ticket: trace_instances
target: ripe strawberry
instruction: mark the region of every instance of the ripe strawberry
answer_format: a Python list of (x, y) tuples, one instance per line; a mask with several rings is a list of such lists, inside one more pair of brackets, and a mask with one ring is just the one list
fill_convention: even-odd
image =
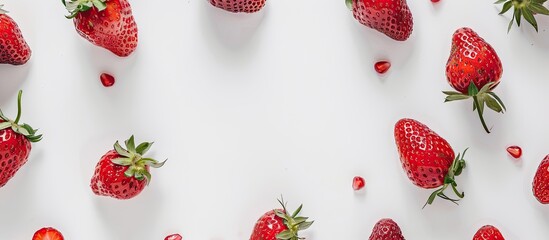
[(495, 227), (491, 225), (488, 225), (481, 227), (476, 233), (473, 238), (473, 240), (503, 240), (505, 239), (499, 230)]
[(114, 149), (107, 152), (100, 160), (97, 165), (93, 176), (91, 180), (91, 188), (96, 195), (103, 196), (108, 196), (119, 199), (129, 199), (138, 195), (151, 180), (151, 175), (149, 171), (149, 167), (157, 168), (162, 167), (166, 161), (160, 162), (153, 159), (142, 157), (151, 147), (153, 143), (147, 142), (142, 143), (135, 147), (134, 138), (132, 135), (125, 143), (127, 149), (122, 148), (117, 141), (114, 145)]
[(219, 8), (224, 9), (224, 10), (236, 13), (241, 12), (248, 13), (252, 13), (256, 12), (260, 10), (265, 6), (266, 0), (244, 0), (246, 1), (240, 0), (209, 0), (212, 5)]
[(309, 222), (307, 217), (298, 216), (302, 208), (302, 204), (292, 215), (288, 215), (285, 204), (282, 199), (278, 201), (282, 205), (283, 209), (278, 209), (272, 210), (264, 214), (256, 223), (251, 236), (249, 240), (294, 240), (303, 239), (298, 236), (298, 231), (307, 229), (312, 225), (314, 221)]
[(406, 0), (346, 0), (346, 3), (349, 9), (353, 11), (353, 15), (360, 23), (383, 33), (393, 39), (400, 41), (404, 41), (408, 39), (412, 32), (413, 28), (413, 19), (412, 14), (407, 4)]
[(369, 238), (369, 240), (405, 240), (405, 239), (398, 224), (391, 219), (387, 218), (378, 221), (375, 225)]
[(453, 150), (446, 140), (442, 138), (424, 124), (412, 119), (401, 119), (395, 124), (394, 135), (402, 166), (411, 181), (416, 185), (425, 189), (430, 189), (442, 186), (431, 194), (425, 206), (432, 203), (437, 196), (455, 203), (459, 200), (449, 198), (444, 194), (444, 190), (450, 186), (456, 195), (460, 198), (464, 198), (464, 192), (460, 193), (456, 187), (455, 176), (459, 176), (466, 165), (465, 161), (463, 160), (466, 150), (461, 154), (455, 155)]
[(479, 116), (482, 124), (486, 132), (490, 133), (483, 117), (484, 106), (486, 105), (491, 109), (499, 113), (503, 113), (506, 109), (502, 101), (492, 90), (499, 85), (503, 70), (501, 62), (495, 50), (482, 38), (470, 28), (460, 28), (453, 34), (451, 52), (446, 67), (446, 74), (448, 82), (457, 92), (451, 91), (442, 91), (447, 95), (445, 102), (468, 99), (473, 97), (473, 110), (477, 110)]
[(74, 23), (77, 31), (80, 35), (92, 43), (109, 50), (120, 57), (125, 57), (130, 55), (137, 48), (138, 42), (138, 32), (137, 25), (132, 14), (131, 6), (127, 0), (62, 0), (70, 14), (67, 18), (74, 19)]
[(31, 50), (23, 37), (21, 32), (18, 26), (14, 20), (6, 14), (8, 12), (2, 9), (3, 5), (0, 5), (0, 64), (4, 64), (21, 65), (26, 63), (30, 59), (31, 55)]
[(0, 109), (0, 187), (3, 187), (16, 173), (27, 161), (31, 150), (31, 143), (37, 142), (42, 139), (42, 135), (36, 135), (36, 130), (27, 124), (18, 124), (21, 116), (21, 101), (22, 91), (19, 91), (18, 100), (18, 113), (15, 121), (13, 121), (4, 116)]
[(549, 204), (549, 155), (547, 155), (542, 161), (539, 166), (535, 175), (533, 182), (533, 193), (536, 198), (540, 203), (545, 204)]
[(64, 240), (64, 238), (62, 234), (57, 230), (53, 228), (49, 227), (45, 228), (43, 228), (37, 231), (33, 236), (32, 240)]
[(509, 32), (513, 24), (514, 19), (520, 28), (521, 19), (522, 17), (534, 27), (537, 33), (538, 29), (537, 22), (534, 15), (538, 14), (549, 15), (549, 10), (542, 4), (548, 0), (499, 0), (494, 3), (496, 4), (500, 4), (504, 3), (502, 11), (498, 14), (502, 15), (512, 8), (514, 9), (512, 18), (508, 26), (508, 32)]

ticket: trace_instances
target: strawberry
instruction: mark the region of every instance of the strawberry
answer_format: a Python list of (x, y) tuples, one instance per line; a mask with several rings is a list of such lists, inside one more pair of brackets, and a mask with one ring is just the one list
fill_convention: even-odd
[(4, 116), (0, 109), (0, 187), (3, 187), (27, 161), (31, 150), (31, 143), (37, 142), (42, 139), (42, 135), (36, 135), (36, 130), (27, 124), (18, 124), (21, 116), (21, 101), (22, 91), (19, 91), (18, 98), (18, 113), (15, 121), (13, 121)]
[(97, 165), (93, 176), (91, 180), (91, 188), (96, 195), (103, 196), (109, 196), (118, 199), (129, 199), (138, 195), (151, 180), (150, 167), (157, 168), (162, 167), (166, 161), (159, 162), (154, 159), (143, 157), (153, 144), (149, 142), (140, 143), (136, 148), (133, 135), (125, 142), (127, 149), (122, 148), (118, 141), (114, 145), (114, 149), (107, 152), (100, 160)]
[(14, 20), (6, 14), (8, 12), (2, 9), (3, 5), (0, 5), (0, 64), (4, 64), (21, 65), (26, 63), (30, 59), (31, 55), (31, 50), (24, 38), (18, 26)]
[(497, 4), (504, 4), (502, 10), (499, 14), (501, 15), (507, 12), (512, 8), (514, 9), (512, 18), (508, 26), (508, 33), (513, 25), (513, 21), (516, 21), (517, 25), (520, 27), (522, 17), (533, 26), (537, 33), (538, 30), (538, 25), (534, 15), (539, 14), (545, 15), (549, 15), (549, 9), (542, 5), (548, 0), (499, 0), (494, 3)]
[(378, 221), (375, 225), (369, 238), (369, 240), (405, 240), (405, 239), (398, 224), (391, 219), (387, 218)]
[(464, 198), (464, 193), (457, 190), (457, 184), (455, 180), (455, 176), (459, 176), (466, 165), (463, 158), (467, 150), (455, 157), (454, 152), (448, 142), (426, 126), (418, 121), (411, 119), (401, 119), (395, 124), (394, 135), (402, 166), (411, 181), (419, 187), (426, 189), (431, 189), (443, 186), (431, 194), (427, 202), (424, 207), (428, 204), (432, 204), (434, 200), (437, 196), (456, 203), (459, 201), (445, 196), (444, 191), (450, 186), (456, 195), (460, 198)]
[(354, 18), (358, 20), (362, 24), (374, 29), (382, 33), (395, 40), (404, 41), (408, 39), (412, 32), (413, 28), (413, 19), (412, 14), (407, 4), (406, 0), (346, 0), (346, 3), (349, 9), (353, 11)]
[(73, 19), (77, 32), (83, 37), (95, 45), (105, 48), (117, 55), (121, 57), (129, 56), (137, 48), (138, 42), (138, 32), (137, 25), (132, 14), (131, 6), (127, 0), (61, 0), (71, 15), (66, 18)]
[(53, 228), (49, 227), (45, 228), (43, 228), (37, 231), (33, 236), (32, 240), (64, 240), (64, 238), (62, 234), (57, 230)]
[(547, 155), (542, 161), (539, 166), (535, 175), (533, 182), (533, 193), (536, 198), (540, 203), (545, 204), (549, 204), (549, 155)]
[(488, 225), (481, 227), (476, 233), (473, 238), (473, 240), (503, 240), (505, 239), (499, 230), (495, 227), (491, 225)]
[(291, 216), (287, 214), (286, 206), (282, 199), (278, 201), (282, 205), (282, 209), (277, 209), (269, 211), (262, 216), (260, 218), (255, 225), (250, 240), (294, 240), (303, 239), (298, 236), (298, 231), (307, 229), (312, 225), (314, 221), (309, 222), (307, 217), (298, 216), (302, 208), (302, 204)]
[(212, 5), (219, 8), (223, 9), (227, 11), (236, 13), (241, 12), (248, 13), (252, 13), (256, 12), (260, 10), (265, 6), (266, 0), (244, 0), (246, 1), (240, 0), (209, 0)]
[(483, 117), (484, 106), (486, 105), (495, 112), (502, 113), (506, 110), (505, 106), (501, 100), (492, 90), (498, 86), (503, 70), (501, 62), (495, 50), (482, 38), (470, 28), (460, 28), (453, 34), (451, 52), (446, 67), (446, 74), (448, 83), (457, 91), (442, 91), (447, 95), (445, 102), (468, 99), (473, 97), (473, 110), (477, 110), (481, 122), (486, 132), (490, 133)]

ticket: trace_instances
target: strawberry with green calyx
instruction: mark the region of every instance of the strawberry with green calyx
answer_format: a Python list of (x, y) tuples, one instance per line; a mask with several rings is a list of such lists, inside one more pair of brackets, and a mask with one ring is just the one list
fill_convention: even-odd
[(455, 157), (455, 153), (449, 143), (428, 127), (417, 120), (404, 118), (400, 120), (395, 124), (394, 133), (395, 141), (402, 166), (408, 177), (416, 186), (426, 189), (430, 189), (439, 188), (432, 193), (428, 199), (424, 207), (428, 204), (432, 204), (437, 196), (441, 198), (457, 204), (458, 199), (453, 199), (447, 196), (444, 192), (449, 186), (459, 198), (464, 198), (464, 193), (457, 190), (457, 185), (455, 177), (460, 175), (466, 166), (465, 160), (463, 158), (467, 150)]
[(18, 111), (16, 119), (13, 121), (8, 118), (7, 119), (0, 109), (0, 187), (3, 187), (16, 173), (27, 161), (31, 150), (31, 143), (39, 142), (42, 138), (42, 135), (37, 135), (36, 130), (27, 124), (19, 124), (21, 116), (21, 103), (22, 91), (19, 91), (18, 98)]
[(134, 52), (138, 44), (138, 28), (133, 16), (131, 7), (128, 0), (61, 0), (70, 14), (66, 17), (73, 20), (77, 32), (83, 37), (92, 43), (108, 50), (121, 57), (125, 57)]
[(520, 27), (522, 16), (529, 23), (533, 26), (537, 33), (538, 31), (538, 25), (536, 20), (534, 16), (536, 14), (549, 15), (549, 9), (542, 5), (548, 0), (499, 0), (494, 3), (497, 4), (504, 4), (502, 10), (499, 14), (503, 14), (513, 8), (513, 16), (508, 26), (508, 33), (512, 27), (514, 20), (518, 24), (516, 25)]
[(482, 38), (470, 28), (460, 28), (453, 34), (451, 52), (446, 67), (446, 74), (448, 83), (457, 91), (443, 91), (446, 96), (445, 102), (468, 99), (473, 98), (473, 111), (477, 111), (483, 127), (488, 134), (490, 132), (483, 117), (485, 104), (489, 108), (499, 113), (503, 113), (506, 109), (502, 101), (492, 90), (497, 87), (501, 79), (503, 72), (503, 68), (500, 60), (495, 50)]
[(288, 212), (286, 208), (286, 204), (282, 200), (278, 200), (282, 207), (282, 209), (278, 209), (272, 210), (264, 214), (257, 222), (253, 230), (250, 240), (293, 240), (304, 239), (298, 236), (298, 231), (307, 229), (312, 225), (314, 221), (308, 221), (307, 217), (298, 216), (303, 206), (301, 204), (296, 211), (294, 211), (292, 215), (288, 215)]
[(160, 162), (151, 158), (142, 157), (149, 150), (153, 143), (149, 142), (140, 143), (136, 148), (133, 134), (129, 139), (125, 141), (126, 149), (121, 146), (118, 141), (114, 145), (114, 150), (111, 150), (102, 157), (96, 167), (94, 175), (91, 181), (91, 187), (93, 192), (97, 195), (104, 196), (108, 196), (119, 199), (129, 199), (138, 195), (151, 181), (150, 167), (159, 168), (163, 166), (166, 161)]

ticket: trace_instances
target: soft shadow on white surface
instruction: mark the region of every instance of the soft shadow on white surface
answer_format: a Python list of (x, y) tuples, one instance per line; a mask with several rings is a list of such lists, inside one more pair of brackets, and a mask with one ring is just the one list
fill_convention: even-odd
[(132, 199), (126, 200), (119, 200), (108, 197), (93, 196), (96, 210), (103, 223), (104, 227), (108, 232), (112, 239), (150, 239), (150, 230), (156, 226), (157, 218), (163, 203), (161, 195), (154, 186), (147, 186), (140, 195)]
[(233, 13), (214, 7), (209, 2), (204, 2), (201, 7), (203, 19), (203, 24), (206, 31), (212, 31), (215, 36), (214, 38), (226, 47), (230, 49), (235, 49), (235, 50), (243, 48), (247, 46), (268, 13), (269, 5), (267, 5), (260, 11), (252, 14), (240, 13)]
[(27, 64), (20, 66), (15, 66), (7, 64), (0, 64), (0, 72), (2, 73), (2, 77), (0, 77), (0, 105), (3, 105), (7, 100), (17, 96), (17, 91), (21, 88), (22, 84), (26, 79), (29, 73), (29, 71), (32, 65), (32, 61), (28, 61)]

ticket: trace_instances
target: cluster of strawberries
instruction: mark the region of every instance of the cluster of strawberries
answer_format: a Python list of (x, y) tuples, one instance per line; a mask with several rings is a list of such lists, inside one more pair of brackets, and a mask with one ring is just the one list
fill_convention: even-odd
[[(423, 124), (413, 119), (402, 119), (395, 124), (394, 135), (403, 169), (414, 184), (425, 189), (436, 189), (430, 196), (424, 206), (432, 204), (437, 197), (456, 203), (465, 194), (457, 189), (456, 177), (467, 167), (464, 159), (465, 151), (456, 155), (447, 141)], [(451, 51), (446, 68), (447, 81), (457, 91), (445, 91), (447, 101), (473, 99), (473, 111), (478, 112), (484, 131), (491, 132), (483, 118), (485, 106), (502, 114), (506, 109), (502, 101), (492, 90), (498, 86), (503, 72), (502, 64), (494, 49), (471, 28), (460, 28), (453, 34)], [(69, 13), (67, 18), (72, 19), (79, 34), (92, 43), (109, 50), (120, 57), (129, 56), (138, 46), (138, 31), (129, 2), (125, 0), (62, 0)], [(133, 135), (125, 143), (124, 148), (117, 141), (112, 149), (100, 158), (90, 183), (91, 189), (95, 194), (120, 199), (129, 199), (138, 195), (151, 181), (150, 167), (159, 168), (165, 163), (144, 156), (152, 146), (151, 142), (136, 144)], [(413, 16), (405, 0), (346, 0), (346, 4), (360, 23), (383, 33), (394, 40), (405, 41), (411, 36), (413, 28)], [(18, 112), (15, 120), (8, 119), (0, 110), (0, 187), (5, 185), (27, 161), (31, 150), (31, 144), (43, 139), (29, 124), (20, 124), (22, 91), (18, 97)], [(283, 199), (279, 201), (283, 208), (266, 212), (257, 222), (249, 240), (301, 239), (297, 233), (308, 228), (314, 223), (306, 217), (299, 216), (302, 206), (290, 214)], [(23, 65), (30, 59), (31, 51), (17, 25), (0, 6), (0, 63), (16, 65)], [(549, 14), (549, 10), (542, 5), (546, 0), (501, 0), (496, 3), (504, 3), (502, 14), (515, 7), (513, 19), (519, 25), (522, 17), (538, 29), (533, 14)], [(544, 205), (549, 202), (549, 154), (541, 163), (533, 181), (533, 195)], [(262, 10), (267, 0), (209, 0), (213, 6), (232, 12), (252, 13)], [(404, 239), (399, 226), (392, 219), (381, 219), (373, 228), (370, 240)], [(491, 225), (480, 228), (473, 239), (504, 239), (499, 230)], [(43, 228), (36, 232), (33, 239), (64, 239), (60, 232), (52, 228)], [(175, 234), (165, 238), (169, 240), (181, 240), (182, 236)], [(449, 187), (457, 197), (451, 198), (445, 192)], [(363, 180), (355, 189), (361, 188), (364, 184)], [(388, 63), (383, 63), (386, 69)]]

